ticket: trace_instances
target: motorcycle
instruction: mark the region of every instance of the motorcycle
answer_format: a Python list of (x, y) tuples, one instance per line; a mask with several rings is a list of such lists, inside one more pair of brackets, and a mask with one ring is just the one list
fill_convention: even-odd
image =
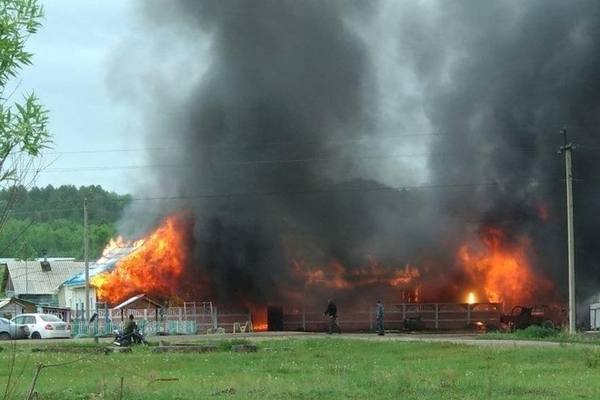
[(114, 330), (115, 338), (112, 345), (123, 347), (128, 347), (132, 345), (140, 344), (147, 345), (146, 341), (143, 334), (139, 330), (135, 329), (133, 333), (126, 334), (118, 330)]

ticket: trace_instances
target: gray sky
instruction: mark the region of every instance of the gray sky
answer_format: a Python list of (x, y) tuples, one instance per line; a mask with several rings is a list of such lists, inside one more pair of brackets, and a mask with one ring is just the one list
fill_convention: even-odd
[(143, 151), (83, 153), (67, 153), (69, 152), (123, 149), (139, 149), (144, 147), (140, 115), (137, 109), (118, 99), (110, 92), (107, 77), (111, 57), (119, 43), (135, 29), (135, 19), (132, 10), (134, 2), (119, 0), (81, 0), (75, 1), (47, 0), (42, 2), (46, 12), (44, 27), (28, 41), (27, 49), (34, 53), (33, 65), (23, 70), (20, 90), (34, 90), (50, 112), (50, 128), (54, 142), (53, 149), (48, 151), (47, 160), (55, 162), (39, 177), (38, 185), (83, 184), (99, 184), (108, 189), (122, 193), (133, 191), (133, 180), (143, 169), (119, 169), (114, 167), (146, 164)]
[[(178, 36), (175, 41), (165, 32), (155, 36), (169, 41), (168, 47), (157, 44), (165, 55), (161, 60), (153, 56), (152, 43), (144, 35), (137, 18), (138, 4), (135, 0), (40, 0), (44, 4), (46, 15), (43, 28), (28, 42), (28, 49), (34, 53), (34, 64), (22, 73), (21, 90), (35, 90), (43, 103), (50, 111), (50, 127), (54, 140), (54, 147), (45, 158), (53, 164), (46, 169), (37, 182), (38, 186), (69, 184), (81, 185), (98, 184), (109, 190), (121, 193), (134, 193), (145, 184), (154, 171), (148, 168), (130, 168), (155, 164), (144, 151), (147, 125), (143, 123), (142, 114), (152, 94), (144, 77), (151, 76), (162, 83), (162, 87), (178, 95), (195, 86), (190, 84), (203, 69), (201, 64), (207, 61), (203, 56), (181, 57), (189, 52), (188, 44)], [(416, 104), (420, 87), (407, 87), (414, 79), (403, 79), (406, 75), (403, 70), (399, 72), (395, 53), (394, 26), (389, 19), (395, 12), (396, 3), (392, 1), (382, 8), (378, 17), (381, 22), (364, 31), (364, 35), (377, 35), (380, 46), (372, 46), (370, 55), (376, 64), (380, 104), (377, 129), (386, 134), (400, 130), (410, 132), (427, 132), (430, 128), (421, 110), (408, 110), (407, 104)], [(385, 183), (396, 184), (399, 180), (407, 184), (405, 169), (398, 168), (406, 159), (374, 166), (370, 174)], [(410, 159), (413, 178), (424, 179), (422, 160)], [(411, 144), (411, 151), (421, 151), (426, 141)], [(380, 151), (386, 154), (393, 150), (386, 141)], [(110, 87), (109, 77), (119, 76), (119, 82)], [(385, 32), (377, 30), (386, 25)], [(138, 149), (135, 151), (108, 151)]]

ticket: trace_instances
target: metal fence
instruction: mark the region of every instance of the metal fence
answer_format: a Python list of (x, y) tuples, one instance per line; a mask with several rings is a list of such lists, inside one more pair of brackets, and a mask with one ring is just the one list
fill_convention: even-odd
[[(385, 323), (386, 329), (404, 329), (412, 325), (416, 327), (437, 330), (459, 330), (468, 328), (473, 324), (481, 324), (489, 327), (494, 326), (499, 328), (502, 307), (501, 303), (480, 303), (474, 304), (452, 303), (402, 303), (389, 306), (385, 312)], [(325, 331), (328, 326), (328, 320), (321, 312), (302, 310), (291, 310), (283, 312), (283, 330), (290, 331)], [(338, 322), (342, 329), (348, 331), (372, 331), (376, 325), (374, 306), (364, 309), (340, 310)]]
[[(141, 332), (146, 336), (150, 336), (166, 334), (171, 335), (186, 335), (198, 333), (198, 324), (194, 321), (181, 321), (177, 320), (171, 321), (158, 321), (139, 320), (137, 324)], [(89, 324), (84, 321), (71, 321), (71, 332), (73, 337), (90, 336), (109, 336), (113, 334), (114, 330), (122, 330), (124, 322), (114, 322), (110, 320), (102, 323), (95, 321)]]
[(76, 337), (87, 336), (105, 336), (112, 335), (115, 330), (122, 330), (124, 324), (129, 315), (133, 315), (140, 330), (145, 336), (162, 335), (182, 335), (195, 334), (216, 328), (217, 322), (216, 309), (212, 307), (212, 302), (204, 303), (186, 303), (181, 307), (171, 307), (167, 309), (140, 309), (116, 310), (101, 306), (96, 309), (90, 311), (90, 315), (95, 315), (92, 322), (88, 323), (85, 310), (81, 309), (72, 310), (70, 323), (72, 335)]

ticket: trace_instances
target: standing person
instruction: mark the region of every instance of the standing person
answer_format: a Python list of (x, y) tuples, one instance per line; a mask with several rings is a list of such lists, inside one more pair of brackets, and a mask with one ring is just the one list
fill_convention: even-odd
[(324, 315), (329, 317), (329, 334), (332, 334), (335, 330), (336, 332), (341, 334), (341, 330), (337, 323), (337, 308), (336, 306), (331, 299), (330, 300), (329, 298), (327, 307), (324, 313)]
[(376, 330), (378, 335), (383, 336), (384, 334), (384, 306), (380, 299), (378, 300), (376, 304)]

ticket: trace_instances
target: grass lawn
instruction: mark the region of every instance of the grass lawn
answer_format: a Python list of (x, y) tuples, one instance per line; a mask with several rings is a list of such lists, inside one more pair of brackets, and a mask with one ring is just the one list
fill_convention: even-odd
[(537, 326), (531, 326), (526, 329), (513, 331), (509, 333), (499, 332), (492, 332), (479, 336), (479, 339), (490, 339), (513, 340), (535, 340), (548, 341), (562, 343), (578, 343), (592, 345), (600, 345), (600, 333), (588, 334), (584, 333), (570, 334), (565, 331), (545, 328)]
[[(260, 341), (258, 353), (233, 353), (226, 351), (202, 354), (152, 354), (149, 348), (135, 348), (132, 354), (84, 355), (87, 359), (59, 367), (42, 370), (37, 386), (40, 399), (118, 399), (120, 378), (124, 377), (124, 399), (445, 399), (600, 399), (600, 350), (564, 346), (552, 348), (490, 348), (438, 343), (414, 343), (386, 341), (364, 341), (324, 337), (320, 339), (292, 339)], [(52, 353), (31, 353), (31, 344), (17, 345), (16, 360), (16, 375), (22, 374), (14, 398), (22, 399), (37, 363), (60, 363), (79, 358), (82, 354)], [(7, 345), (1, 354), (0, 380), (6, 382), (11, 352)], [(177, 377), (178, 381), (165, 380)]]

